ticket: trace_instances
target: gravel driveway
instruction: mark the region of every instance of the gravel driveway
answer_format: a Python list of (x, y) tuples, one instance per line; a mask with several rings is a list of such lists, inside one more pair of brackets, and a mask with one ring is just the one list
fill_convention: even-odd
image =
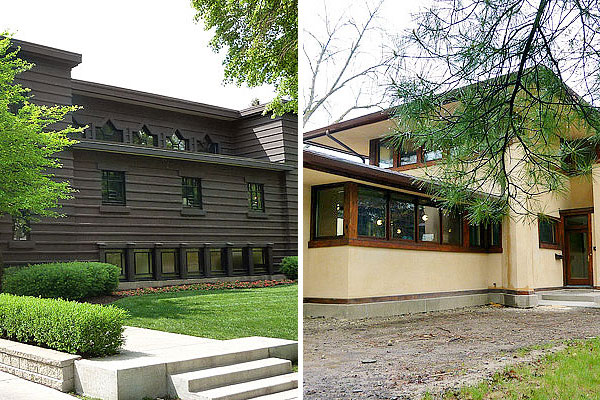
[[(482, 306), (449, 311), (435, 312), (403, 316), (357, 320), (304, 319), (304, 399), (407, 399), (420, 398), (426, 392), (436, 393), (480, 381), (508, 364), (531, 360), (560, 347), (561, 340), (600, 336), (600, 309), (592, 309), (545, 306), (529, 309)], [(517, 350), (541, 345), (553, 347), (527, 352)]]

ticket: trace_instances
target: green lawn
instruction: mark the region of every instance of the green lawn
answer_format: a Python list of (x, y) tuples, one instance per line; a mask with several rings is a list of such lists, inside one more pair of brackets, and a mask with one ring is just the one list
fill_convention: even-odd
[(298, 340), (298, 285), (292, 285), (266, 288), (207, 291), (188, 291), (172, 293), (152, 294), (122, 298), (112, 304), (128, 311), (131, 316), (125, 321), (127, 325), (216, 339), (229, 339), (250, 336), (264, 336)]
[[(519, 399), (538, 400), (567, 400), (600, 399), (600, 339), (590, 339), (590, 340), (570, 342), (565, 350), (547, 356), (538, 362), (509, 368), (502, 373), (495, 375), (493, 381), (462, 389), (459, 393), (447, 393), (443, 398), (447, 400), (459, 400), (500, 399), (515, 400)], [(431, 399), (431, 395), (424, 398)]]

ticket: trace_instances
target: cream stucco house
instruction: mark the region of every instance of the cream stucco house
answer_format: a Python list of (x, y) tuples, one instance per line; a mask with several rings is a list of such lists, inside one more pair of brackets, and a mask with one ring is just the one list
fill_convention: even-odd
[[(380, 145), (381, 140), (393, 125), (386, 112), (377, 112), (305, 133), (304, 168), (304, 273), (304, 307), (306, 315), (349, 317), (378, 316), (446, 309), (492, 302), (519, 307), (535, 307), (538, 302), (537, 292), (568, 287), (600, 287), (600, 257), (595, 244), (600, 234), (600, 218), (594, 218), (594, 208), (600, 208), (600, 165), (596, 164), (591, 177), (570, 177), (568, 195), (549, 195), (543, 199), (545, 218), (530, 222), (507, 217), (500, 225), (472, 226), (458, 215), (448, 215), (433, 202), (419, 183), (425, 168), (433, 167), (442, 154), (418, 148), (400, 153)], [(363, 158), (363, 164), (330, 152), (316, 151), (314, 146)]]

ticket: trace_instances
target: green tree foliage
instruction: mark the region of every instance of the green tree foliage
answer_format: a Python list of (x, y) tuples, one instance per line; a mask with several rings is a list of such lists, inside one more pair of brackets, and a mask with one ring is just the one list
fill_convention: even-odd
[[(540, 198), (546, 194), (559, 194), (567, 191), (569, 175), (589, 175), (596, 157), (590, 155), (600, 140), (600, 120), (596, 108), (600, 93), (600, 14), (597, 1), (588, 0), (481, 0), (449, 1), (437, 1), (417, 17), (418, 26), (403, 38), (401, 52), (404, 64), (402, 76), (395, 84), (399, 104), (396, 111), (397, 131), (390, 137), (396, 147), (422, 146), (428, 150), (440, 150), (446, 155), (427, 175), (439, 184), (432, 192), (448, 209), (465, 208), (471, 221), (478, 222), (497, 220), (506, 215), (530, 216), (544, 211)], [(475, 195), (473, 189), (485, 194)]]
[[(13, 49), (8, 35), (4, 34), (0, 36), (0, 215), (21, 216), (25, 214), (34, 218), (38, 216), (58, 216), (59, 201), (70, 198), (73, 190), (67, 182), (62, 182), (55, 179), (51, 170), (62, 167), (55, 155), (75, 142), (67, 137), (68, 133), (82, 131), (74, 128), (53, 129), (53, 124), (63, 120), (68, 113), (78, 109), (74, 106), (40, 106), (31, 102), (29, 90), (14, 82), (17, 75), (32, 68), (33, 65), (22, 60), (17, 57), (18, 50)], [(0, 267), (0, 284), (2, 269)]]
[(240, 85), (245, 82), (250, 88), (270, 83), (276, 87), (276, 98), (266, 107), (276, 115), (291, 112), (297, 113), (298, 103), (298, 7), (297, 0), (193, 0), (192, 5), (197, 10), (196, 19), (202, 19), (206, 30), (214, 30), (215, 34), (210, 44), (215, 53), (225, 48), (227, 52), (224, 62), (225, 70), (225, 80)]

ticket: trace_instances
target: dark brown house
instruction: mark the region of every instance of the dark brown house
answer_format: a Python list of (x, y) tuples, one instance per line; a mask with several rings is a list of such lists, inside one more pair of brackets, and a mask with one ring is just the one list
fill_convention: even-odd
[(40, 104), (75, 104), (84, 107), (72, 115), (72, 125), (87, 127), (74, 146), (60, 155), (63, 165), (57, 176), (72, 183), (77, 192), (74, 199), (63, 203), (63, 218), (41, 220), (30, 224), (30, 231), (22, 229), (22, 222), (4, 216), (0, 225), (0, 246), (8, 265), (69, 260), (102, 260), (121, 266), (123, 281), (182, 279), (211, 277), (273, 275), (282, 257), (297, 254), (297, 116), (291, 115), (275, 118), (263, 114), (264, 107), (259, 106), (240, 111), (116, 87), (72, 79), (70, 70), (81, 62), (81, 55), (22, 41), (14, 41), (21, 49), (19, 57), (34, 62), (36, 67), (20, 76), (20, 83), (32, 90), (33, 100)]

